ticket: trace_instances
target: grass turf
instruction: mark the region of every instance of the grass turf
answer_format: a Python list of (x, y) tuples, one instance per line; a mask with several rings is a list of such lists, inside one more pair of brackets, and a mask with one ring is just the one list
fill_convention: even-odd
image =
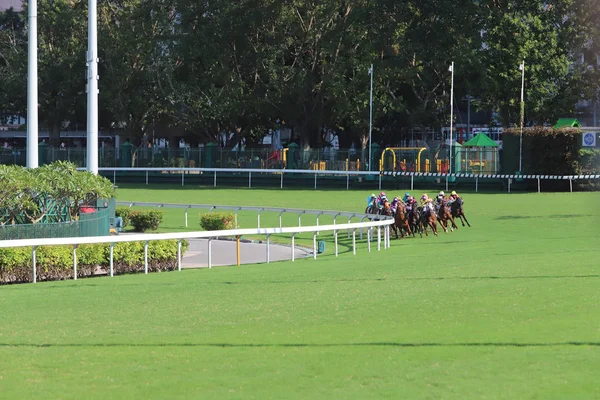
[[(600, 370), (600, 274), (598, 270), (599, 229), (598, 193), (465, 195), (466, 211), (473, 226), (434, 238), (393, 240), (390, 250), (367, 254), (365, 242), (359, 243), (358, 253), (289, 262), (155, 274), (1, 287), (2, 323), (0, 327), (0, 393), (3, 398), (383, 398), (592, 398), (600, 396), (596, 378)], [(361, 211), (367, 193), (339, 191), (194, 190), (157, 187), (119, 189), (119, 200), (253, 205)], [(165, 231), (178, 230), (183, 221), (181, 210), (171, 216), (166, 209)], [(242, 226), (254, 226), (255, 216), (241, 216)], [(265, 226), (277, 220), (277, 215), (262, 218)]]

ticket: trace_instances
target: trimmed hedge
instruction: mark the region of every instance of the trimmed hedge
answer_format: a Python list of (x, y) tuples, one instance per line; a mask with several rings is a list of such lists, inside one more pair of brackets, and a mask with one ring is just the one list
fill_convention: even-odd
[(160, 224), (163, 220), (163, 211), (149, 210), (151, 211), (132, 211), (129, 215), (130, 220), (133, 227), (136, 232), (145, 232), (149, 230), (157, 230)]
[[(37, 281), (44, 281), (73, 279), (73, 246), (48, 246), (38, 247), (36, 255)], [(0, 284), (32, 282), (32, 251), (28, 246), (21, 248), (0, 248)], [(80, 245), (77, 250), (77, 277), (85, 277), (93, 275), (100, 269), (108, 273), (110, 266), (110, 244)], [(114, 274), (136, 273), (144, 271), (144, 242), (123, 242), (115, 244), (113, 251), (113, 268)], [(148, 268), (149, 272), (171, 271), (177, 269), (177, 240), (165, 240), (161, 241), (150, 241), (148, 245)], [(182, 255), (189, 245), (187, 240), (182, 240)]]
[(230, 213), (207, 213), (205, 214), (200, 214), (200, 224), (202, 228), (206, 231), (220, 230), (235, 229), (235, 215)]
[(131, 214), (133, 211), (131, 208), (127, 207), (117, 207), (115, 211), (115, 216), (117, 217), (121, 217), (123, 221), (123, 225), (122, 228), (124, 228), (130, 225), (131, 223)]

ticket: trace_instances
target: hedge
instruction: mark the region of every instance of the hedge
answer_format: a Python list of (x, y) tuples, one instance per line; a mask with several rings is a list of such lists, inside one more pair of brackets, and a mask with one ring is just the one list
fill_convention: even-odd
[(200, 214), (200, 224), (202, 228), (206, 231), (220, 230), (235, 229), (235, 215), (230, 213), (207, 213), (205, 214)]
[(149, 210), (151, 211), (132, 211), (129, 215), (130, 220), (135, 232), (145, 232), (149, 230), (157, 230), (159, 226), (163, 219), (163, 211)]
[[(73, 246), (48, 246), (38, 247), (36, 255), (37, 281), (45, 281), (71, 279), (73, 274)], [(0, 284), (32, 282), (32, 252), (30, 247), (22, 247), (18, 248), (0, 248)], [(77, 250), (77, 277), (84, 277), (95, 275), (98, 267), (108, 273), (110, 266), (110, 244), (80, 245)], [(114, 244), (113, 253), (113, 268), (114, 274), (134, 273), (144, 271), (144, 242), (123, 242)], [(177, 269), (177, 240), (164, 240), (160, 241), (150, 241), (148, 245), (148, 268), (149, 272), (171, 271)], [(182, 240), (182, 255), (188, 247), (188, 240)]]

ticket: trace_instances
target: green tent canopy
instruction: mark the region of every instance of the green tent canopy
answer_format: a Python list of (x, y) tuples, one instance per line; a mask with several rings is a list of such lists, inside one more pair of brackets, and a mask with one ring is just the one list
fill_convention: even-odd
[(494, 140), (490, 139), (487, 135), (483, 133), (480, 133), (476, 135), (476, 136), (464, 143), (463, 142), (463, 147), (498, 147), (499, 145)]
[(559, 119), (555, 125), (554, 128), (558, 129), (561, 128), (579, 128), (582, 126), (581, 125), (577, 119), (573, 118), (559, 118)]

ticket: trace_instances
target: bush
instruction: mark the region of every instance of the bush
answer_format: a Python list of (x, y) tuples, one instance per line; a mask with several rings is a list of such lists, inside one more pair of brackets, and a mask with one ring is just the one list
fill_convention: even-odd
[(595, 173), (600, 171), (600, 149), (590, 148), (582, 148), (579, 152), (582, 168), (582, 173), (586, 174)]
[(208, 213), (204, 214), (200, 214), (200, 224), (202, 228), (206, 231), (220, 230), (233, 229), (235, 228), (235, 215), (230, 213)]
[(123, 221), (123, 225), (122, 228), (124, 228), (130, 225), (131, 223), (131, 215), (133, 212), (132, 208), (126, 207), (117, 207), (115, 211), (115, 216), (117, 217), (121, 217)]
[(149, 211), (133, 211), (130, 215), (130, 219), (135, 231), (138, 232), (145, 232), (149, 230), (157, 230), (159, 226), (163, 219), (163, 212), (154, 210)]
[[(47, 246), (39, 247), (36, 254), (37, 281), (44, 281), (72, 279), (73, 271), (73, 246)], [(0, 284), (11, 283), (30, 282), (32, 278), (32, 253), (29, 247), (9, 248), (0, 249)], [(123, 242), (115, 244), (113, 251), (113, 274), (133, 273), (144, 271), (144, 242)], [(110, 267), (110, 244), (102, 244), (82, 245), (77, 248), (77, 273), (78, 277), (94, 275), (98, 266), (107, 273)], [(162, 241), (150, 241), (148, 247), (148, 269), (151, 272), (169, 271), (177, 269), (177, 240), (166, 240)], [(189, 244), (187, 240), (182, 240), (182, 255), (187, 249)]]

